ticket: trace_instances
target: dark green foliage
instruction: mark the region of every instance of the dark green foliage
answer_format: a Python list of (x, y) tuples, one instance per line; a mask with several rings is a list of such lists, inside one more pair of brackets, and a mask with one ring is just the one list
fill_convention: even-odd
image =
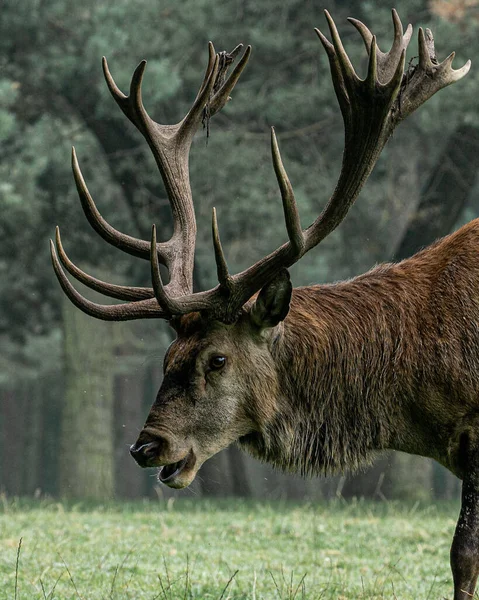
[[(117, 2), (113, 5), (59, 0), (15, 2), (5, 0), (0, 35), (3, 60), (0, 117), (1, 143), (2, 267), (5, 275), (0, 293), (1, 329), (17, 333), (46, 331), (58, 317), (58, 289), (52, 282), (46, 241), (56, 223), (61, 224), (67, 249), (74, 259), (112, 269), (134, 283), (147, 281), (149, 272), (107, 248), (88, 229), (79, 208), (69, 170), (69, 146), (75, 143), (85, 176), (103, 214), (114, 224), (134, 235), (148, 236), (151, 223), (155, 220), (165, 236), (169, 234), (169, 216), (159, 176), (145, 144), (111, 100), (101, 75), (100, 58), (105, 53), (118, 84), (127, 92), (131, 71), (142, 57), (149, 60), (144, 86), (145, 103), (154, 118), (166, 123), (181, 119), (192, 101), (204, 69), (207, 39), (213, 39), (218, 49), (230, 49), (240, 41), (253, 44), (253, 56), (228, 108), (211, 123), (211, 136), (207, 143), (204, 132), (199, 134), (191, 158), (192, 180), (199, 221), (198, 260), (199, 278), (204, 286), (214, 283), (209, 221), (213, 204), (217, 206), (221, 231), (232, 270), (241, 269), (285, 239), (278, 193), (269, 157), (268, 128), (276, 125), (285, 163), (294, 185), (304, 226), (314, 219), (333, 188), (342, 148), (342, 125), (329, 78), (327, 61), (312, 28), (325, 28), (322, 6), (291, 0), (280, 7), (273, 1), (258, 3), (231, 1), (218, 5), (207, 0), (189, 3)], [(342, 276), (386, 257), (389, 239), (388, 214), (398, 214), (411, 195), (407, 182), (401, 195), (401, 180), (421, 179), (436, 157), (436, 136), (443, 138), (445, 128), (452, 130), (470, 106), (470, 120), (475, 118), (474, 71), (465, 81), (432, 100), (410, 128), (399, 132), (344, 227), (293, 272), (295, 284)], [(465, 32), (424, 12), (424, 3), (415, 1), (400, 7), (403, 20), (418, 19), (435, 29), (439, 49), (458, 50), (458, 64), (472, 52), (475, 24), (468, 23)], [(372, 3), (361, 3), (357, 12), (377, 33), (380, 44), (385, 50), (392, 36), (389, 10), (377, 10)], [(358, 34), (346, 22), (341, 3), (325, 2), (325, 7), (333, 11), (351, 56), (365, 56)], [(421, 165), (410, 164), (409, 146), (422, 144)], [(358, 70), (364, 69), (365, 59), (358, 58)], [(388, 186), (397, 190), (391, 199)]]

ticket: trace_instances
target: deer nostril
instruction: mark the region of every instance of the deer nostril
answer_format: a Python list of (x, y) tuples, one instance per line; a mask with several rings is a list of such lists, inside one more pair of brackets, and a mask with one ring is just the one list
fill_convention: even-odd
[(159, 441), (153, 441), (151, 442), (142, 444), (138, 446), (134, 443), (129, 449), (132, 456), (140, 466), (144, 467), (149, 466), (149, 460), (155, 458), (159, 453), (160, 448), (161, 444)]
[(154, 445), (155, 445), (155, 442), (150, 442), (141, 445), (137, 447), (136, 444), (131, 445), (130, 448), (130, 453), (133, 455), (140, 453), (147, 453), (149, 448)]

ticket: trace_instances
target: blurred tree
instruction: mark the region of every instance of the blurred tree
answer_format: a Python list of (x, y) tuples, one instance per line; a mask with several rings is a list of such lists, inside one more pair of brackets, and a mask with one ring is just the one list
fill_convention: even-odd
[[(113, 497), (114, 490), (113, 435), (113, 390), (112, 351), (114, 342), (110, 323), (97, 323), (79, 311), (65, 298), (63, 302), (63, 311), (66, 385), (65, 394), (65, 402), (62, 414), (61, 435), (59, 448), (60, 456), (60, 494), (65, 497), (78, 498), (107, 499)], [(92, 352), (93, 339), (95, 351)]]
[[(232, 272), (243, 268), (286, 239), (279, 196), (269, 156), (269, 125), (276, 125), (285, 164), (294, 186), (304, 226), (314, 219), (335, 184), (342, 146), (342, 125), (330, 81), (326, 58), (311, 28), (315, 25), (325, 28), (320, 6), (312, 1), (289, 0), (281, 4), (269, 0), (259, 3), (229, 0), (219, 5), (208, 0), (154, 3), (119, 0), (113, 5), (86, 0), (80, 4), (67, 0), (3, 0), (0, 24), (0, 205), (2, 209), (0, 260), (0, 331), (9, 335), (8, 364), (23, 364), (41, 337), (48, 347), (48, 332), (63, 332), (61, 294), (50, 269), (47, 242), (57, 222), (61, 225), (66, 249), (72, 258), (130, 284), (149, 284), (149, 264), (120, 254), (90, 232), (76, 200), (68, 165), (69, 145), (75, 143), (87, 182), (103, 215), (122, 231), (147, 239), (154, 220), (166, 239), (172, 223), (160, 179), (146, 144), (112, 101), (102, 79), (99, 58), (105, 53), (118, 85), (126, 92), (134, 66), (143, 56), (150, 59), (144, 81), (144, 102), (152, 116), (165, 124), (175, 122), (187, 112), (205, 69), (207, 39), (215, 40), (218, 49), (231, 49), (241, 40), (254, 46), (253, 56), (227, 108), (211, 122), (211, 138), (199, 131), (191, 156), (191, 176), (198, 217), (197, 276), (202, 288), (216, 284), (210, 233), (211, 206), (217, 205), (223, 242)], [(465, 122), (475, 126), (477, 75), (473, 73), (464, 81), (439, 95), (392, 139), (362, 198), (342, 226), (321, 247), (292, 269), (295, 285), (351, 276), (391, 254), (447, 137)], [(432, 17), (426, 1), (408, 0), (401, 5), (402, 19), (431, 24), (442, 48), (456, 47), (459, 63), (477, 48), (477, 23), (472, 20), (460, 23)], [(389, 13), (371, 2), (360, 2), (357, 14), (377, 32), (380, 46), (387, 50), (392, 30)], [(355, 29), (344, 25), (348, 3), (328, 1), (323, 5), (332, 10), (351, 56), (365, 56)], [(145, 343), (137, 352), (147, 354), (165, 345), (168, 329), (162, 323), (131, 328)], [(102, 368), (94, 334), (89, 367), (122, 372), (128, 354), (119, 350), (114, 364), (108, 355)], [(36, 375), (48, 369), (49, 352), (37, 352)], [(78, 362), (78, 382), (68, 384), (66, 396), (75, 402), (70, 390), (81, 383), (82, 373)], [(116, 406), (125, 404), (119, 397), (130, 393), (116, 389)], [(113, 402), (108, 402), (109, 420), (113, 419)], [(5, 379), (13, 379), (13, 368), (7, 368)], [(363, 72), (365, 60), (358, 60), (358, 71)]]
[[(409, 219), (403, 236), (393, 254), (396, 260), (407, 258), (424, 246), (449, 233), (454, 227), (465, 208), (471, 192), (476, 182), (479, 165), (479, 125), (477, 112), (468, 110), (464, 119), (451, 133), (443, 147), (422, 189), (417, 208)], [(430, 0), (429, 5), (432, 14), (439, 16), (441, 25), (458, 25), (463, 37), (463, 43), (476, 33), (479, 26), (479, 2), (475, 0)]]
[(147, 488), (145, 480), (145, 474), (133, 460), (129, 460), (129, 447), (137, 437), (139, 428), (144, 420), (144, 414), (142, 401), (144, 394), (146, 371), (138, 359), (138, 353), (132, 344), (124, 343), (117, 346), (117, 352), (121, 353), (123, 358), (131, 359), (131, 361), (126, 360), (121, 371), (116, 374), (113, 391), (114, 400), (114, 437), (113, 444), (115, 460), (114, 476), (115, 480), (115, 494), (122, 498), (134, 498), (147, 493)]

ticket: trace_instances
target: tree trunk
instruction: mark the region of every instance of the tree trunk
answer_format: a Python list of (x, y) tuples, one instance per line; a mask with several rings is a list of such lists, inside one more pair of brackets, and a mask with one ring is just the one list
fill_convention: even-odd
[(64, 297), (63, 304), (64, 338), (66, 379), (65, 384), (65, 400), (62, 417), (60, 453), (60, 478), (59, 491), (63, 497), (104, 499), (111, 498), (114, 492), (113, 413), (113, 375), (112, 370), (113, 342), (109, 323), (100, 322), (82, 313)]
[(461, 493), (461, 487), (460, 480), (456, 477), (448, 470), (440, 464), (433, 462), (432, 483), (433, 497), (437, 499), (451, 500), (459, 498)]
[(21, 393), (24, 398), (24, 405), (26, 409), (24, 415), (24, 445), (22, 451), (22, 493), (29, 495), (35, 494), (37, 490), (41, 490), (41, 475), (42, 437), (42, 431), (44, 427), (43, 418), (43, 397), (42, 390), (39, 385), (39, 381), (35, 380), (23, 385), (21, 389)]
[(229, 461), (229, 469), (231, 476), (231, 490), (233, 495), (239, 497), (251, 497), (251, 489), (247, 471), (245, 467), (245, 457), (241, 450), (235, 445), (233, 445), (228, 448), (227, 453)]
[(355, 497), (362, 497), (374, 499), (384, 499), (384, 491), (383, 487), (386, 474), (390, 470), (389, 465), (389, 454), (384, 454), (374, 461), (373, 465), (356, 473), (349, 474), (344, 481), (343, 486), (339, 480), (337, 486), (338, 493), (346, 498)]
[(409, 223), (405, 233), (394, 254), (395, 260), (401, 260), (411, 256), (421, 248), (450, 233), (464, 208), (476, 179), (477, 171), (479, 167), (479, 128), (468, 125), (460, 125), (450, 137), (429, 178), (421, 192), (421, 196), (417, 209)]
[(39, 394), (42, 398), (42, 423), (41, 434), (42, 438), (39, 474), (39, 486), (42, 493), (57, 497), (59, 493), (59, 454), (58, 449), (61, 437), (62, 412), (64, 403), (65, 389), (63, 367), (61, 371), (50, 372), (44, 375), (39, 382)]
[(20, 392), (16, 389), (5, 389), (1, 391), (1, 413), (0, 426), (1, 452), (2, 460), (0, 478), (0, 490), (12, 495), (19, 495), (22, 491), (22, 450), (25, 431), (24, 430), (23, 423), (25, 415), (25, 410), (23, 404), (23, 398)]
[(119, 497), (131, 499), (141, 497), (146, 493), (144, 472), (129, 455), (129, 447), (136, 439), (145, 418), (143, 406), (144, 371), (138, 368), (125, 374), (116, 375), (114, 385), (115, 407), (114, 411), (115, 417), (115, 470), (116, 492)]
[(389, 467), (385, 475), (385, 479), (381, 489), (382, 493), (386, 499), (430, 500), (432, 494), (433, 460), (419, 456), (405, 454), (401, 452), (391, 452), (389, 456)]

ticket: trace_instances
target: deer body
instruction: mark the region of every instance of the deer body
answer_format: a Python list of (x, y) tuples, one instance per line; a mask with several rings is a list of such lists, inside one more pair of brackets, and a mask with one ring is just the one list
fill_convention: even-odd
[[(104, 58), (103, 65), (107, 85), (118, 106), (145, 137), (156, 160), (171, 206), (175, 230), (170, 240), (157, 242), (155, 226), (150, 241), (133, 238), (114, 229), (100, 214), (88, 190), (73, 151), (73, 171), (82, 206), (91, 225), (108, 242), (127, 253), (150, 261), (152, 287), (119, 286), (104, 282), (80, 270), (65, 254), (58, 229), (51, 247), (54, 270), (63, 289), (72, 302), (89, 315), (106, 320), (160, 318), (168, 320), (178, 334), (165, 357), (163, 382), (144, 426), (130, 452), (141, 467), (159, 467), (159, 480), (174, 489), (188, 486), (206, 459), (236, 441), (256, 456), (287, 470), (313, 474), (354, 468), (370, 460), (376, 451), (391, 448), (434, 458), (463, 479), (462, 506), (451, 550), (455, 600), (466, 600), (473, 595), (479, 572), (479, 221), (475, 221), (400, 264), (382, 265), (346, 283), (293, 289), (287, 269), (338, 226), (357, 197), (394, 128), (436, 92), (466, 76), (471, 62), (456, 70), (452, 68), (454, 53), (438, 63), (431, 31), (418, 30), (418, 65), (404, 73), (405, 55), (413, 31), (410, 24), (405, 31), (397, 14), (393, 9), (394, 40), (387, 54), (378, 49), (375, 37), (361, 21), (349, 19), (363, 39), (369, 57), (366, 78), (359, 78), (350, 62), (331, 16), (325, 11), (332, 42), (316, 29), (329, 61), (334, 87), (345, 126), (345, 145), (339, 182), (323, 211), (311, 225), (303, 230), (291, 185), (282, 162), (274, 129), (271, 138), (273, 165), (282, 198), (288, 241), (241, 273), (230, 275), (222, 247), (215, 209), (211, 225), (219, 285), (207, 291), (192, 292), (196, 225), (188, 172), (188, 153), (197, 128), (223, 108), (247, 63), (251, 50), (249, 46), (227, 78), (226, 73), (243, 46), (230, 53), (217, 53), (210, 42), (207, 71), (190, 111), (177, 125), (162, 125), (152, 120), (142, 103), (141, 84), (147, 62), (140, 63), (133, 76), (128, 97), (116, 86)], [(62, 268), (85, 285), (124, 303), (109, 305), (93, 303), (76, 292)], [(163, 284), (160, 263), (169, 271), (169, 283)]]

